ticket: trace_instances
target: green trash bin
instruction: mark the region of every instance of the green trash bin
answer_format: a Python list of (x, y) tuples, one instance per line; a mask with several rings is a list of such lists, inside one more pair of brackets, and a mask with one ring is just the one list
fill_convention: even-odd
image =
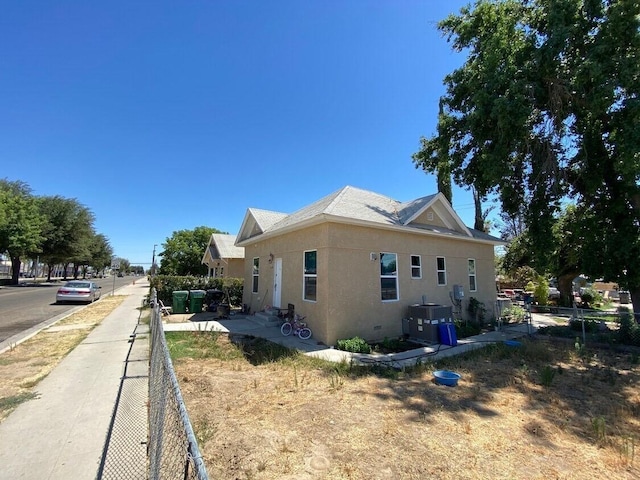
[(172, 305), (172, 313), (177, 314), (186, 313), (187, 305), (187, 300), (189, 293), (188, 291), (174, 291), (172, 297), (173, 302)]
[(202, 290), (190, 290), (189, 295), (189, 300), (190, 304), (189, 305), (190, 313), (201, 313), (203, 309), (203, 304), (206, 293), (206, 291)]

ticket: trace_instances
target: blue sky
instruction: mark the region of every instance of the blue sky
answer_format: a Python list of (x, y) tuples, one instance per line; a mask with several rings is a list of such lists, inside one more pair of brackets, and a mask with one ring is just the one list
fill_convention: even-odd
[[(0, 177), (29, 183), (35, 195), (60, 195), (78, 200), (96, 215), (95, 229), (108, 237), (115, 253), (135, 264), (150, 264), (154, 243), (160, 247), (173, 232), (203, 225), (236, 234), (249, 206), (290, 213), (348, 184), (405, 201), (437, 192), (434, 177), (414, 168), (410, 156), (419, 149), (419, 137), (434, 134), (443, 77), (464, 62), (464, 56), (455, 53), (436, 28), (436, 23), (469, 2), (428, 0), (186, 1), (37, 1), (4, 2), (0, 22)], [(466, 224), (473, 226), (473, 206), (470, 192), (454, 189), (453, 206)]]

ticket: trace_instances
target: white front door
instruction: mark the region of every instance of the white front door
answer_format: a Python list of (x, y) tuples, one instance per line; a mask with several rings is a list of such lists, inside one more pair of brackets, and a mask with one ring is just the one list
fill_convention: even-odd
[(281, 306), (281, 287), (282, 265), (282, 258), (274, 258), (274, 268), (273, 291), (273, 307), (280, 308)]

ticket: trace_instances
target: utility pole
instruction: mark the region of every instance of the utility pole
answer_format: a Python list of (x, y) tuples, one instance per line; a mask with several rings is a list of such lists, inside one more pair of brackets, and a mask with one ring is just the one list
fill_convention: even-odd
[(152, 277), (155, 276), (156, 271), (155, 260), (155, 253), (157, 245), (158, 244), (154, 244), (153, 251), (151, 269), (151, 275)]

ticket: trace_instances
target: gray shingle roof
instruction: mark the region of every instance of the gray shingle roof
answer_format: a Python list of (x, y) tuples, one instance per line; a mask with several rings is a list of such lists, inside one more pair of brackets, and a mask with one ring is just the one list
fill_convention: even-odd
[(221, 258), (244, 258), (244, 248), (235, 246), (236, 235), (222, 234), (213, 234), (212, 237), (213, 241), (217, 247), (219, 254)]
[(409, 222), (435, 200), (438, 195), (430, 195), (407, 202), (400, 202), (383, 195), (351, 186), (346, 186), (289, 215), (282, 213), (256, 209), (249, 209), (250, 216), (252, 216), (259, 231), (249, 225), (244, 226), (247, 230), (244, 234), (243, 241), (257, 234), (270, 234), (289, 229), (314, 220), (322, 216), (337, 218), (343, 218), (348, 222), (374, 223), (386, 226), (411, 227), (425, 231), (431, 231), (435, 233), (469, 238), (469, 234), (479, 240), (501, 242), (497, 238), (469, 229), (463, 225), (455, 213), (451, 212), (461, 227), (461, 231), (450, 230), (426, 225), (415, 225)]
[(268, 231), (273, 231), (293, 225), (323, 214), (350, 219), (393, 225), (398, 224), (399, 220), (398, 208), (403, 204), (383, 195), (351, 186), (347, 186), (287, 216), (272, 226)]
[(263, 232), (267, 230), (279, 221), (286, 217), (289, 214), (272, 211), (253, 208), (249, 208), (249, 211), (253, 217), (256, 222), (258, 226)]

